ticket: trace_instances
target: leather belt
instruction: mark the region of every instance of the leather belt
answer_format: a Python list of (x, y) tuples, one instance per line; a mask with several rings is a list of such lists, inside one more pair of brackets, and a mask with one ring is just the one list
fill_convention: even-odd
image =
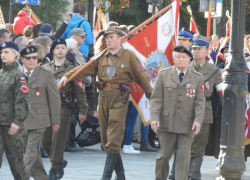
[(206, 101), (210, 101), (210, 97), (206, 97)]
[(115, 88), (119, 89), (120, 87), (120, 85), (119, 84), (115, 84), (105, 83), (104, 86), (104, 88)]

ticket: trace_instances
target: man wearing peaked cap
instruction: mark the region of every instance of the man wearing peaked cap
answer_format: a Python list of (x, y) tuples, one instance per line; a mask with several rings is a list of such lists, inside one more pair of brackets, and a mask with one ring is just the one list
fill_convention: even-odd
[(169, 161), (178, 141), (179, 148), (177, 149), (175, 172), (176, 172), (175, 179), (178, 180), (186, 180), (188, 176), (188, 172), (190, 163), (191, 146), (195, 135), (199, 133), (204, 114), (204, 108), (205, 98), (200, 87), (202, 84), (202, 75), (194, 70), (190, 69), (188, 65), (190, 62), (191, 53), (186, 48), (178, 45), (174, 50), (173, 55), (175, 66), (163, 69), (158, 74), (150, 101), (150, 117), (152, 130), (157, 133), (161, 146), (161, 153), (157, 155), (155, 172), (156, 176), (155, 180), (166, 180), (169, 172)]
[(38, 55), (36, 46), (31, 45), (24, 48), (20, 53), (23, 64), (23, 70), (29, 90), (29, 94), (30, 106), (31, 108), (25, 121), (25, 126), (27, 130), (27, 141), (25, 157), (24, 159), (27, 176), (27, 180), (29, 180), (31, 176), (35, 179), (48, 179), (47, 173), (44, 168), (43, 163), (40, 152), (41, 143), (44, 133), (47, 128), (51, 127), (55, 133), (58, 130), (60, 122), (60, 98), (59, 91), (56, 85), (56, 81), (53, 75), (52, 71), (42, 66), (37, 65), (37, 61)]
[(222, 99), (222, 93), (221, 89), (222, 83), (221, 72), (219, 68), (211, 64), (206, 60), (206, 56), (208, 52), (208, 47), (211, 40), (203, 36), (199, 35), (195, 35), (192, 50), (193, 57), (194, 61), (189, 64), (189, 68), (197, 71), (203, 75), (204, 94), (206, 99), (206, 102), (204, 106), (205, 112), (203, 119), (202, 127), (200, 132), (194, 139), (192, 144), (191, 153), (190, 169), (189, 173), (188, 180), (196, 180), (200, 179), (200, 170), (205, 152), (205, 148), (208, 141), (210, 126), (211, 123), (213, 123), (213, 119), (212, 108), (210, 98), (215, 89), (217, 90), (221, 101)]

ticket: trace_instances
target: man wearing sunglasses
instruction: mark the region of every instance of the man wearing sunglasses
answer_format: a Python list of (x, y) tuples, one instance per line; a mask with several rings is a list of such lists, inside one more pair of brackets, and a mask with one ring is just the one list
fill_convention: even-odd
[[(35, 46), (28, 46), (22, 49), (20, 53), (23, 64), (23, 71), (25, 75), (26, 81), (28, 85), (29, 91), (30, 110), (28, 115), (25, 121), (25, 126), (28, 132), (27, 135), (27, 141), (25, 157), (24, 161), (26, 169), (27, 176), (27, 180), (31, 177), (35, 179), (48, 179), (48, 176), (44, 168), (43, 163), (40, 152), (39, 152), (43, 135), (47, 128), (52, 128), (53, 132), (57, 132), (59, 128), (60, 120), (61, 98), (56, 84), (56, 80), (54, 76), (52, 71), (42, 66), (37, 65), (38, 54)], [(20, 81), (25, 81), (25, 79), (21, 79)]]

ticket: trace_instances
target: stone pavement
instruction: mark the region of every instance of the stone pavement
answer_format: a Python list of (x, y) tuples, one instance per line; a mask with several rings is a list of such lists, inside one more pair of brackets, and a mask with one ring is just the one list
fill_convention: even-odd
[[(101, 152), (100, 144), (99, 144), (85, 148), (85, 151), (73, 153), (65, 153), (65, 159), (68, 160), (68, 164), (65, 170), (65, 174), (62, 180), (100, 180), (103, 171), (106, 155), (102, 150)], [(156, 160), (157, 153), (147, 152), (141, 152), (141, 154), (135, 155), (130, 155), (121, 153), (123, 160), (126, 173), (126, 180), (154, 180), (155, 158)], [(216, 169), (217, 160), (215, 158), (206, 156), (204, 159), (201, 172), (202, 172), (202, 180), (214, 180), (218, 177), (218, 173)], [(0, 170), (0, 180), (13, 180), (13, 178), (5, 155), (4, 155), (2, 167)], [(244, 175), (244, 180), (250, 180), (250, 158), (248, 158), (247, 166), (247, 170)], [(50, 164), (49, 159), (43, 159), (44, 161), (45, 168), (48, 172), (50, 168)], [(173, 159), (171, 159), (170, 164), (172, 164)], [(136, 143), (135, 146), (140, 147)], [(113, 180), (115, 175), (113, 173)]]

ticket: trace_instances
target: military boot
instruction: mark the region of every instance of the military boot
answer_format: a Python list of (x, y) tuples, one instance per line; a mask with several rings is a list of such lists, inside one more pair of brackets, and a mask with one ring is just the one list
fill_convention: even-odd
[(67, 165), (67, 161), (65, 160), (63, 160), (63, 165), (58, 169), (57, 174), (57, 179), (61, 179), (63, 177), (64, 173), (64, 169)]
[(103, 174), (101, 180), (110, 180), (112, 178), (112, 174), (116, 164), (117, 160), (117, 158), (118, 154), (112, 153), (107, 153), (107, 156), (105, 165)]
[(195, 158), (191, 158), (190, 164), (190, 168), (188, 178), (188, 180), (200, 180), (201, 178), (200, 170), (202, 163), (203, 159), (200, 157), (193, 157)]
[(168, 179), (175, 180), (175, 165), (176, 157), (176, 153), (174, 153), (174, 159), (171, 171), (171, 173), (168, 178)]
[(56, 177), (57, 171), (55, 168), (51, 167), (50, 171), (49, 172), (48, 180), (57, 180), (57, 175)]
[(124, 180), (126, 179), (125, 176), (123, 164), (120, 153), (119, 153), (117, 157), (117, 161), (114, 170), (115, 168), (116, 176), (114, 180)]

